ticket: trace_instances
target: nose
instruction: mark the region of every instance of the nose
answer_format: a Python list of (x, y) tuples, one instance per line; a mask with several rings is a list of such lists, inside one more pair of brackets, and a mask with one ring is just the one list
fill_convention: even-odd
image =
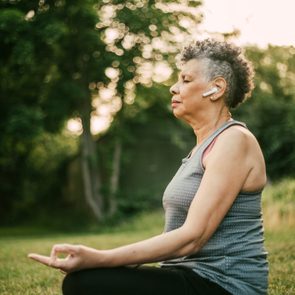
[(178, 83), (176, 83), (170, 87), (170, 93), (173, 95), (178, 94), (179, 90), (178, 87)]

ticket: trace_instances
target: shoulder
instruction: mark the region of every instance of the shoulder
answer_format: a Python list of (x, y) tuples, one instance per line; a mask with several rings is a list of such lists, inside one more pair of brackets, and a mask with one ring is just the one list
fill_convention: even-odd
[(203, 160), (204, 167), (206, 167), (209, 161), (214, 161), (214, 163), (221, 161), (221, 162), (230, 161), (243, 161), (250, 157), (253, 152), (260, 150), (259, 146), (255, 137), (248, 129), (242, 126), (238, 125), (232, 125), (226, 129), (220, 134), (218, 136), (214, 142), (214, 145), (210, 148), (210, 152), (205, 153)]
[(255, 139), (255, 137), (253, 134), (247, 127), (240, 125), (236, 124), (238, 125), (232, 125), (225, 129), (220, 135), (228, 138), (230, 137), (234, 139), (238, 139), (242, 140), (242, 139), (246, 140)]
[(229, 151), (239, 151), (237, 150), (243, 151), (247, 150), (256, 140), (254, 135), (246, 128), (242, 126), (238, 125), (232, 125), (223, 131), (217, 138), (214, 147), (215, 150), (220, 150), (218, 149)]

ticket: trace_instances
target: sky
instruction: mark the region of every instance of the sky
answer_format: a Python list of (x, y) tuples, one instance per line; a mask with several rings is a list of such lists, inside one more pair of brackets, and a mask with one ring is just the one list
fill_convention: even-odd
[(255, 44), (259, 46), (264, 47), (270, 44), (286, 46), (291, 45), (295, 46), (295, 0), (209, 0), (203, 0), (203, 5), (201, 9), (204, 15), (204, 20), (200, 27), (212, 32), (227, 32), (236, 29), (240, 30), (241, 34), (237, 42), (242, 45), (249, 44)]

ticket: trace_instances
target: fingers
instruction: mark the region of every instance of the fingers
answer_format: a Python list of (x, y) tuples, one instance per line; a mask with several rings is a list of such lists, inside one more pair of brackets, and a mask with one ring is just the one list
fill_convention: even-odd
[[(76, 246), (68, 244), (58, 244), (53, 246), (51, 252), (50, 256), (46, 256), (34, 253), (31, 253), (27, 256), (30, 258), (45, 265), (55, 268), (63, 268), (65, 263), (66, 263), (68, 257), (73, 255), (78, 251), (79, 247), (80, 246)], [(63, 253), (68, 255), (66, 259), (59, 259), (58, 256), (59, 253)]]
[(69, 244), (57, 244), (52, 247), (50, 258), (51, 256), (52, 260), (56, 260), (59, 253), (61, 253), (71, 255), (75, 254), (78, 250), (78, 246), (73, 245)]
[(28, 254), (28, 257), (36, 261), (48, 266), (51, 266), (51, 258), (47, 256), (41, 255), (35, 253), (32, 253)]
[(67, 259), (58, 259), (58, 258), (54, 260), (49, 256), (46, 256), (34, 253), (30, 253), (28, 256), (29, 258), (50, 267), (54, 268), (61, 269), (65, 268)]

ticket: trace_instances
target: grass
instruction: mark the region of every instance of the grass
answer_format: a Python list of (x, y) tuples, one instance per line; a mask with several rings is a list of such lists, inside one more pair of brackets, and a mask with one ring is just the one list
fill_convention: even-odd
[[(45, 254), (49, 253), (52, 244), (65, 242), (72, 243), (80, 243), (99, 248), (109, 248), (146, 238), (161, 232), (163, 223), (161, 211), (147, 214), (143, 214), (128, 222), (112, 230), (98, 234), (93, 233), (81, 234), (55, 234), (26, 236), (18, 235), (10, 236), (6, 233), (4, 238), (0, 239), (0, 295), (36, 295), (40, 294), (45, 295), (55, 295), (60, 294), (60, 287), (63, 276), (59, 271), (48, 268), (30, 260), (26, 257), (28, 252), (36, 252)], [(273, 230), (269, 228), (266, 232), (266, 247), (269, 252), (270, 270), (270, 286), (269, 295), (282, 295), (295, 294), (295, 254), (294, 231), (290, 226), (282, 230), (277, 227)]]
[(70, 243), (83, 244), (99, 248), (109, 248), (114, 247), (143, 239), (159, 233), (162, 227), (163, 221), (160, 212), (152, 212), (154, 213), (140, 215), (135, 219), (121, 225), (114, 230), (110, 229), (108, 233), (103, 233), (97, 234), (93, 233), (81, 234), (47, 234), (27, 236), (23, 235), (18, 230), (14, 230), (14, 236), (9, 236), (6, 228), (0, 240), (0, 295), (39, 295), (55, 295), (60, 294), (60, 287), (63, 276), (59, 271), (45, 267), (28, 259), (26, 255), (30, 252), (42, 253), (46, 255), (50, 253), (51, 246), (56, 243)]
[(295, 294), (295, 271), (294, 273), (295, 265), (295, 241), (294, 228), (289, 228), (289, 229), (270, 231), (266, 231), (266, 246), (269, 253), (270, 272), (269, 281), (269, 295), (291, 295)]
[(264, 218), (267, 223), (267, 227), (273, 229), (279, 229), (283, 223), (289, 227), (295, 227), (295, 179), (285, 179), (277, 183), (267, 186), (264, 192), (263, 203), (263, 208)]

